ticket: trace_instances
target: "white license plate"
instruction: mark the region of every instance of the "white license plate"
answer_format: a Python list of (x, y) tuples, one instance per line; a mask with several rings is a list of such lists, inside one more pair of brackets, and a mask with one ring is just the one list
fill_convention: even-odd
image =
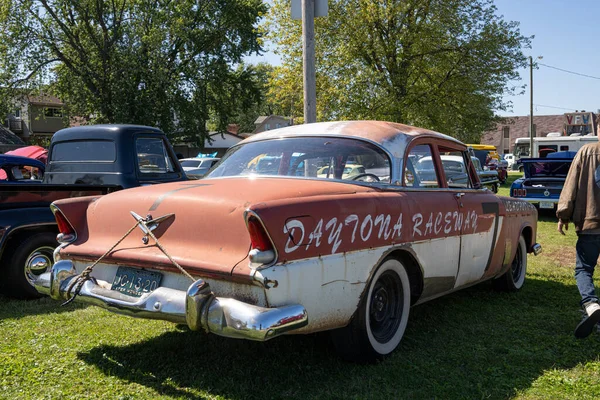
[(542, 209), (553, 209), (554, 207), (554, 203), (550, 202), (540, 202), (539, 208), (540, 207)]
[(140, 297), (142, 294), (150, 292), (159, 287), (162, 278), (162, 274), (155, 272), (120, 266), (119, 265), (116, 275), (112, 284), (111, 290), (118, 291), (134, 297)]

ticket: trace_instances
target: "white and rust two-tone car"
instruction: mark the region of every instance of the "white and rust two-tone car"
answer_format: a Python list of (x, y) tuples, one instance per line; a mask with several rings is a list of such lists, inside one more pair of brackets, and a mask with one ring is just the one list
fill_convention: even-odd
[[(57, 299), (71, 299), (96, 305), (121, 314), (187, 324), (192, 330), (203, 330), (223, 336), (263, 341), (284, 334), (299, 334), (331, 330), (336, 347), (347, 360), (368, 361), (383, 357), (398, 347), (406, 327), (411, 306), (486, 280), (506, 290), (519, 290), (524, 283), (528, 254), (542, 251), (536, 240), (537, 210), (527, 202), (498, 196), (481, 187), (466, 146), (454, 138), (428, 130), (388, 122), (360, 121), (308, 124), (259, 133), (233, 147), (204, 179), (138, 188), (102, 196), (57, 201), (52, 205), (61, 232), (53, 272), (42, 275), (35, 287)], [(468, 180), (457, 183), (447, 178), (441, 155), (461, 156), (468, 170)], [(415, 167), (424, 156), (434, 161), (425, 175)], [(345, 167), (360, 164), (366, 172), (356, 175), (344, 175)]]

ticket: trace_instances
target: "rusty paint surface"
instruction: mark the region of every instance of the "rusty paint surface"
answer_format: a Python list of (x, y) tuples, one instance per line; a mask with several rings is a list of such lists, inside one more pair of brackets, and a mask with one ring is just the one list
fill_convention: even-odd
[[(250, 249), (250, 240), (243, 216), (249, 204), (267, 204), (274, 201), (283, 201), (288, 204), (294, 204), (304, 198), (351, 195), (376, 191), (371, 188), (348, 184), (313, 180), (302, 180), (271, 178), (233, 178), (207, 180), (205, 184), (200, 185), (191, 181), (142, 187), (106, 195), (91, 202), (87, 199), (62, 201), (56, 203), (78, 233), (77, 241), (60, 252), (64, 257), (94, 260), (103, 254), (134, 225), (135, 219), (131, 216), (130, 210), (144, 217), (149, 213), (155, 218), (174, 212), (175, 217), (163, 222), (154, 232), (168, 252), (184, 267), (220, 274), (230, 274), (234, 266), (246, 258)], [(156, 246), (142, 244), (144, 233), (136, 228), (107, 259), (116, 263), (143, 266), (149, 263), (161, 268), (169, 268), (170, 261)], [(249, 275), (247, 270), (241, 275)]]
[[(241, 144), (256, 141), (298, 136), (339, 136), (360, 138), (370, 140), (381, 145), (392, 153), (398, 153), (393, 150), (401, 146), (402, 148), (415, 136), (435, 138), (443, 138), (466, 148), (466, 146), (454, 138), (438, 132), (412, 126), (402, 124), (380, 121), (342, 121), (340, 122), (332, 122), (304, 125), (297, 125), (260, 133), (252, 136), (239, 143)], [(396, 156), (401, 156), (404, 154), (400, 154)]]

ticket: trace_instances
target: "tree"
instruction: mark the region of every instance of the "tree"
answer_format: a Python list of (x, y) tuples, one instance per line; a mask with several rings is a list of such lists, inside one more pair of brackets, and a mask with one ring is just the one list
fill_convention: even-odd
[(6, 43), (1, 54), (9, 56), (0, 66), (0, 86), (18, 87), (45, 72), (50, 73), (44, 83), (68, 104), (73, 114), (88, 116), (97, 122), (149, 124), (176, 134), (178, 138), (194, 141), (201, 146), (205, 140), (207, 122), (213, 115), (220, 129), (226, 129), (228, 110), (220, 100), (228, 82), (235, 82), (238, 78), (233, 66), (241, 62), (243, 55), (261, 51), (256, 25), (267, 7), (258, 0), (10, 0), (0, 11), (4, 29), (0, 29), (0, 43)]
[[(503, 95), (517, 89), (509, 84), (519, 79), (517, 69), (527, 64), (521, 49), (530, 46), (530, 39), (521, 35), (516, 22), (507, 22), (497, 15), (492, 0), (329, 0), (329, 17), (315, 20), (315, 39), (317, 74), (317, 112), (319, 120), (342, 119), (378, 119), (413, 124), (447, 133), (465, 141), (479, 142), (480, 136), (497, 118), (493, 110), (504, 110), (511, 105), (503, 101)], [(283, 88), (288, 94), (297, 93), (297, 88), (302, 86), (301, 23), (290, 19), (288, 0), (275, 0), (266, 27), (282, 58), (282, 65), (273, 85)], [(302, 111), (301, 97), (295, 108)]]

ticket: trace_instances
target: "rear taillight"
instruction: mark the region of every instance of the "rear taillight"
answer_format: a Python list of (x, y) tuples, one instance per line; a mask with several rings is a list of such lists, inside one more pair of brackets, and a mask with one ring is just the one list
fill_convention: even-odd
[(527, 195), (527, 190), (525, 189), (514, 189), (513, 192), (513, 197), (526, 197)]
[(76, 233), (74, 229), (68, 221), (64, 215), (59, 209), (55, 207), (51, 207), (54, 214), (55, 219), (56, 219), (59, 232), (57, 236), (57, 241), (60, 243), (68, 243), (73, 242), (76, 238)]
[(275, 260), (275, 252), (271, 241), (260, 221), (254, 216), (250, 216), (247, 220), (247, 227), (249, 232), (251, 243), (251, 249), (249, 253), (249, 256), (251, 263), (258, 264), (269, 264)]
[(272, 246), (271, 242), (262, 225), (255, 216), (248, 219), (248, 229), (250, 236), (251, 241), (252, 249), (256, 249), (260, 251), (272, 250)]

